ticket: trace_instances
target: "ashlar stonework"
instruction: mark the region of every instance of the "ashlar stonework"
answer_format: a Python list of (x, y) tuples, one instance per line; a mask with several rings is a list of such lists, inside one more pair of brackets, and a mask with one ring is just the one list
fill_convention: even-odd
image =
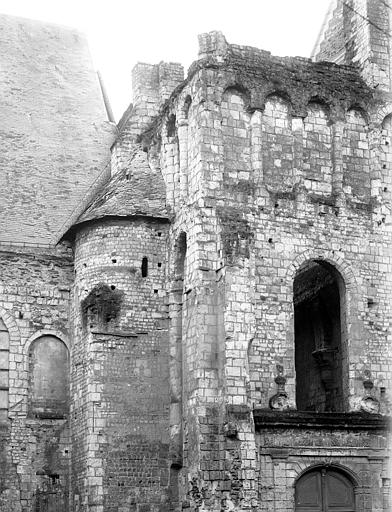
[[(311, 59), (275, 57), (262, 50), (228, 43), (220, 31), (199, 35), (199, 55), (185, 78), (181, 64), (138, 64), (133, 71), (133, 101), (116, 127), (89, 64), (61, 52), (57, 45), (63, 29), (81, 56), (86, 54), (83, 40), (64, 29), (6, 17), (0, 19), (4, 36), (49, 49), (53, 39), (62, 66), (35, 69), (49, 90), (57, 83), (62, 92), (32, 96), (35, 117), (54, 134), (64, 133), (64, 153), (60, 152), (57, 138), (40, 137), (17, 109), (3, 130), (2, 201), (4, 229), (0, 233), (0, 509), (5, 512), (231, 512), (387, 512), (391, 511), (390, 420), (392, 394), (391, 332), (392, 322), (392, 171), (391, 4), (384, 0), (333, 0)], [(43, 187), (38, 191), (20, 184), (33, 168)], [(21, 90), (7, 87), (5, 118)], [(16, 71), (4, 65), (4, 84), (18, 81)], [(28, 214), (11, 198), (12, 182)], [(17, 70), (28, 66), (19, 51)], [(75, 126), (83, 136), (75, 142)], [(77, 104), (91, 98), (79, 112)], [(83, 70), (88, 80), (77, 80)]]

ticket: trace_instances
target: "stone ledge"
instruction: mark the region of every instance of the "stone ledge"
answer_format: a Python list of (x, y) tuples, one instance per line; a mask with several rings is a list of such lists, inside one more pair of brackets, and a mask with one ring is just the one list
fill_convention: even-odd
[(316, 429), (349, 430), (370, 430), (385, 431), (391, 428), (391, 419), (388, 417), (374, 414), (366, 414), (357, 412), (341, 413), (320, 413), (296, 411), (272, 411), (268, 409), (253, 409), (255, 427), (256, 431), (267, 428), (294, 429)]

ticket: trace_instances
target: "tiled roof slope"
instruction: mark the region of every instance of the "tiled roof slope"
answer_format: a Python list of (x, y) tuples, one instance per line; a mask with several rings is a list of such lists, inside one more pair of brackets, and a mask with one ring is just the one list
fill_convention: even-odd
[(160, 170), (149, 165), (146, 153), (139, 148), (134, 148), (131, 152), (128, 162), (117, 172), (111, 178), (96, 196), (75, 224), (110, 216), (145, 216), (163, 218), (169, 218), (165, 203), (165, 185)]
[(0, 15), (0, 95), (1, 99), (0, 118), (0, 241), (37, 244), (49, 244), (54, 243), (65, 224), (75, 213), (92, 184), (102, 172), (110, 159), (110, 147), (114, 139), (115, 129), (113, 124), (109, 123), (97, 75), (93, 67), (86, 39), (76, 30), (52, 24), (4, 15)]

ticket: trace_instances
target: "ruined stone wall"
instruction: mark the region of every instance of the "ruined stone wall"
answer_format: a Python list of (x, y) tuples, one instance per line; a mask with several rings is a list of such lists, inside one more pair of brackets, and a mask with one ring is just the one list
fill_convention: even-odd
[[(184, 374), (183, 403), (184, 458), (180, 494), (191, 509), (201, 506), (214, 511), (223, 506), (244, 509), (256, 506), (262, 499), (259, 482), (265, 477), (257, 463), (259, 450), (269, 450), (264, 437), (255, 435), (251, 408), (274, 409), (278, 423), (280, 409), (295, 408), (296, 385), (295, 366), (293, 283), (298, 270), (308, 261), (319, 260), (337, 271), (345, 285), (341, 300), (345, 321), (341, 325), (344, 411), (360, 411), (371, 403), (384, 415), (389, 411), (391, 366), (388, 344), (391, 314), (390, 244), (388, 147), (387, 97), (374, 93), (351, 67), (312, 63), (305, 59), (272, 58), (268, 53), (226, 43), (222, 35), (214, 33), (201, 36), (201, 60), (190, 68), (191, 78), (164, 112), (160, 123), (161, 165), (175, 217), (170, 234), (173, 250), (169, 261), (175, 261), (176, 243), (182, 232), (187, 234), (187, 282), (182, 303), (182, 361)], [(348, 472), (369, 471), (373, 447), (357, 465), (356, 446), (343, 461)], [(386, 466), (385, 451), (381, 451), (372, 487), (378, 504), (384, 491), (379, 491)], [(286, 498), (274, 497), (268, 506), (280, 511), (293, 506), (293, 486)], [(309, 443), (304, 422), (296, 434), (303, 448)], [(301, 447), (296, 453), (304, 468), (313, 464)], [(343, 436), (333, 440), (347, 453), (347, 438)], [(285, 467), (278, 478), (293, 478), (292, 467)], [(317, 462), (327, 463), (331, 454), (325, 452), (316, 456)], [(176, 120), (176, 130), (167, 131), (168, 121)], [(380, 442), (385, 448), (385, 433), (380, 430)], [(362, 426), (362, 439), (368, 438), (367, 427)]]
[(154, 65), (143, 63), (136, 64), (132, 71), (132, 88), (133, 102), (125, 112), (118, 125), (119, 129), (119, 135), (112, 150), (112, 171), (115, 172), (120, 169), (124, 169), (127, 164), (129, 157), (129, 153), (142, 132), (158, 114), (161, 106), (169, 97), (175, 88), (181, 84), (184, 78), (184, 71), (182, 66), (177, 63), (171, 63), (161, 62), (160, 64)]
[[(52, 398), (51, 389), (46, 386), (46, 376), (53, 374), (57, 361), (57, 347), (61, 346), (66, 359), (61, 362), (66, 365), (70, 348), (68, 319), (70, 286), (73, 277), (71, 255), (67, 249), (50, 250), (46, 248), (32, 248), (9, 246), (2, 246), (0, 253), (0, 271), (1, 365), (1, 459), (0, 508), (5, 511), (26, 512), (39, 507), (45, 502), (62, 509), (67, 506), (69, 493), (69, 476), (71, 451), (68, 420), (69, 399), (58, 408)], [(44, 345), (49, 336), (53, 350), (51, 360), (33, 359), (38, 344)], [(64, 374), (62, 384), (63, 399), (70, 395), (68, 376)], [(34, 372), (32, 361), (41, 367), (40, 373)], [(33, 407), (33, 399), (38, 397), (40, 402)], [(61, 377), (58, 373), (56, 377), (58, 383)]]
[(159, 510), (166, 506), (169, 482), (169, 357), (166, 292), (165, 287), (167, 225), (161, 222), (135, 219), (104, 221), (82, 228), (77, 235), (75, 250), (75, 280), (73, 309), (75, 345), (72, 373), (72, 407), (74, 452), (73, 463), (74, 507), (79, 506), (81, 510), (119, 510), (123, 505), (133, 510)]

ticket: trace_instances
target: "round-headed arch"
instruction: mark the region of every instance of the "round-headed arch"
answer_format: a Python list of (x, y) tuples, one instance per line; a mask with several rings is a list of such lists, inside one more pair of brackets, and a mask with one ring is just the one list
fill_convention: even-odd
[(0, 317), (4, 323), (7, 329), (9, 335), (10, 343), (18, 343), (20, 340), (20, 332), (16, 322), (12, 314), (8, 311), (1, 307), (0, 308)]
[(56, 330), (43, 329), (37, 331), (28, 338), (25, 342), (23, 346), (23, 351), (24, 355), (28, 355), (31, 345), (38, 339), (42, 337), (47, 336), (53, 337), (64, 343), (70, 353), (70, 344), (68, 339), (63, 332)]
[(338, 465), (322, 464), (309, 468), (296, 479), (294, 488), (295, 500), (295, 512), (307, 512), (310, 510), (322, 510), (326, 512), (331, 512), (335, 510), (343, 510), (349, 512), (356, 512), (355, 479), (351, 471), (347, 471)]
[(366, 127), (369, 127), (370, 122), (370, 118), (369, 114), (361, 105), (357, 104), (353, 104), (347, 109), (346, 114), (346, 121), (352, 113), (353, 114), (359, 115), (359, 117), (363, 120)]
[(288, 269), (286, 275), (287, 281), (293, 283), (297, 272), (305, 265), (307, 261), (315, 261), (324, 262), (330, 265), (340, 274), (344, 282), (346, 290), (356, 293), (360, 290), (354, 273), (350, 265), (338, 251), (322, 251), (306, 250), (295, 257)]
[(358, 476), (348, 467), (342, 464), (334, 462), (316, 462), (300, 470), (297, 474), (294, 480), (293, 485), (295, 487), (300, 479), (304, 476), (314, 471), (320, 471), (323, 469), (329, 469), (340, 473), (348, 479), (351, 483), (354, 488), (361, 486)]

